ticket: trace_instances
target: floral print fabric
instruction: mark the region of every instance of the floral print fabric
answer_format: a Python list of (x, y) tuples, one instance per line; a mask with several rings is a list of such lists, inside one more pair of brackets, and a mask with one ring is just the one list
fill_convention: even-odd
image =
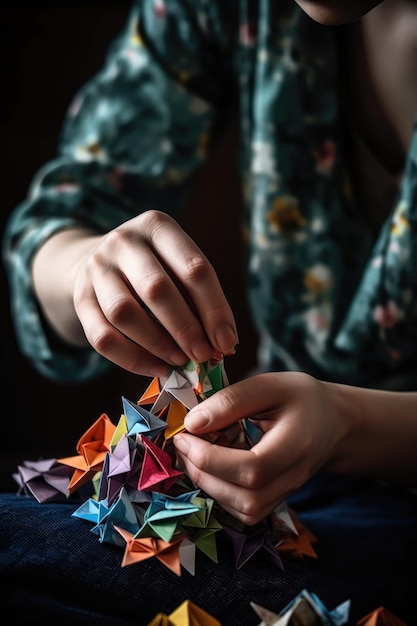
[(58, 340), (45, 324), (35, 302), (29, 267), (35, 250), (57, 230), (82, 225), (103, 233), (150, 207), (178, 215), (199, 169), (203, 164), (222, 120), (234, 110), (240, 117), (240, 155), (249, 297), (260, 337), (259, 362), (264, 370), (299, 369), (330, 380), (378, 386), (416, 370), (417, 350), (416, 218), (417, 136), (413, 137), (401, 186), (389, 217), (375, 239), (352, 193), (343, 153), (343, 121), (337, 95), (338, 58), (333, 28), (320, 26), (308, 18), (292, 0), (135, 0), (124, 31), (110, 48), (103, 68), (75, 97), (64, 122), (58, 157), (37, 173), (26, 199), (16, 208), (8, 223), (3, 242), (4, 258), (10, 281), (12, 311), (21, 348), (39, 371), (56, 380), (84, 380), (98, 375), (111, 365), (92, 350), (72, 350)]

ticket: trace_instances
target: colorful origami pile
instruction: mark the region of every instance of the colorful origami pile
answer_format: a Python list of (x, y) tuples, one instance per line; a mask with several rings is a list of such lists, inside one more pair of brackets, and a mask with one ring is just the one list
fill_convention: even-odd
[[(72, 515), (92, 523), (91, 531), (102, 541), (125, 549), (121, 565), (126, 566), (154, 557), (177, 575), (181, 575), (182, 567), (194, 575), (196, 549), (200, 550), (217, 564), (217, 534), (233, 542), (236, 568), (240, 568), (254, 555), (259, 553), (283, 569), (282, 555), (303, 560), (305, 556), (317, 558), (312, 545), (316, 539), (285, 503), (256, 526), (247, 527), (231, 516), (217, 503), (190, 481), (188, 477), (176, 468), (175, 449), (172, 440), (175, 434), (185, 430), (184, 418), (189, 410), (228, 384), (222, 358), (199, 364), (191, 361), (184, 367), (173, 369), (167, 377), (153, 380), (136, 403), (122, 397), (122, 413), (116, 425), (104, 412), (78, 440), (75, 456), (37, 461), (25, 461), (13, 476), (19, 486), (18, 492), (44, 503), (76, 499), (82, 503)], [(341, 626), (348, 623), (350, 600), (329, 611), (315, 594), (303, 590), (278, 614), (251, 601), (250, 605), (261, 620), (259, 626)], [(187, 599), (169, 615), (160, 612), (147, 626), (221, 626), (220, 622)], [(209, 439), (216, 444), (247, 449), (254, 445), (260, 435), (250, 424), (242, 421), (222, 431), (210, 434)], [(401, 620), (381, 606), (358, 622), (356, 626), (407, 626)]]
[[(217, 563), (217, 534), (221, 534), (233, 543), (236, 567), (241, 568), (254, 554), (260, 554), (283, 569), (282, 554), (296, 558), (317, 557), (312, 545), (316, 539), (284, 503), (259, 524), (249, 527), (242, 524), (197, 487), (187, 476), (176, 468), (175, 448), (172, 440), (174, 435), (185, 430), (184, 418), (189, 410), (228, 384), (222, 357), (198, 364), (191, 360), (185, 367), (172, 369), (168, 376), (154, 379), (136, 403), (122, 396), (123, 411), (116, 425), (104, 412), (79, 439), (75, 456), (33, 462), (25, 461), (14, 475), (20, 493), (36, 498), (40, 503), (63, 500), (82, 495), (87, 488), (89, 495), (72, 515), (90, 522), (100, 542), (116, 545), (125, 550), (121, 565), (126, 566), (154, 557), (180, 577), (182, 567), (194, 575), (196, 548)], [(253, 445), (259, 435), (248, 423), (242, 421), (224, 430), (210, 435), (210, 440), (216, 444), (247, 449)]]

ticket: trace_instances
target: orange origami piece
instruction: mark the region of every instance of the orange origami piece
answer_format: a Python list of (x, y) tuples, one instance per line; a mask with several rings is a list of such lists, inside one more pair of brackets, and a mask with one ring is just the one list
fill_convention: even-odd
[(103, 413), (82, 436), (79, 440), (76, 447), (78, 454), (77, 456), (68, 457), (57, 459), (57, 462), (75, 468), (68, 486), (70, 496), (81, 486), (94, 477), (94, 475), (102, 469), (106, 456), (110, 449), (111, 442), (117, 426), (112, 423), (107, 414)]
[(137, 402), (137, 404), (141, 405), (154, 404), (158, 397), (161, 391), (160, 386), (159, 379), (154, 377), (152, 381)]
[(383, 607), (379, 607), (370, 613), (365, 616), (357, 622), (357, 626), (407, 626), (405, 622), (400, 619), (392, 613)]
[(181, 534), (175, 535), (170, 543), (159, 538), (149, 537), (137, 538), (135, 539), (133, 534), (126, 530), (116, 525), (114, 527), (126, 542), (126, 546), (121, 566), (123, 567), (143, 561), (149, 558), (155, 557), (163, 564), (178, 576), (181, 576), (181, 567), (179, 551), (180, 546), (186, 535)]
[[(157, 411), (154, 411), (156, 415), (167, 422), (167, 428), (164, 434), (165, 439), (169, 439), (185, 429), (183, 422), (184, 418), (188, 411), (187, 407), (177, 399), (172, 397), (169, 402)], [(154, 405), (157, 401), (161, 393), (161, 386), (158, 378), (154, 378), (137, 402), (138, 405)]]
[(313, 533), (305, 526), (302, 523), (294, 514), (291, 514), (291, 518), (297, 531), (297, 535), (288, 534), (277, 546), (277, 550), (279, 554), (298, 559), (303, 559), (305, 555), (317, 559), (317, 555), (311, 543), (318, 541)]

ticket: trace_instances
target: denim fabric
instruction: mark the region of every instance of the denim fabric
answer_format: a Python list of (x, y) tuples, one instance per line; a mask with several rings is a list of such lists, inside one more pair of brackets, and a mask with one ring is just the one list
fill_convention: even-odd
[(261, 558), (253, 558), (239, 570), (235, 567), (230, 541), (218, 539), (219, 563), (215, 563), (198, 551), (195, 577), (184, 570), (179, 578), (155, 559), (121, 568), (122, 550), (100, 542), (91, 531), (92, 524), (70, 516), (80, 503), (39, 504), (28, 497), (11, 494), (0, 495), (0, 582), (3, 612), (10, 611), (10, 624), (26, 624), (38, 619), (67, 621), (74, 624), (110, 626), (146, 626), (158, 612), (171, 613), (184, 599), (189, 599), (219, 620), (223, 626), (257, 626), (260, 620), (249, 605), (251, 600), (277, 613), (304, 588), (317, 594), (329, 609), (351, 598), (350, 624), (354, 624), (367, 613), (383, 605), (411, 626), (415, 621), (415, 593), (417, 589), (417, 499), (408, 493), (372, 483), (323, 476), (316, 478), (288, 502), (317, 538), (317, 559), (293, 560), (285, 557), (283, 571)]

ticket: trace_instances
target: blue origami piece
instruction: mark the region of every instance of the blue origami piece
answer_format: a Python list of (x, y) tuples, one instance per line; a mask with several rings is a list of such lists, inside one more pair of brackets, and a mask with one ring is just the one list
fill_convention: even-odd
[(122, 397), (123, 412), (126, 417), (128, 430), (128, 435), (145, 434), (148, 438), (153, 439), (167, 427), (166, 422), (141, 406), (132, 402), (125, 397)]

